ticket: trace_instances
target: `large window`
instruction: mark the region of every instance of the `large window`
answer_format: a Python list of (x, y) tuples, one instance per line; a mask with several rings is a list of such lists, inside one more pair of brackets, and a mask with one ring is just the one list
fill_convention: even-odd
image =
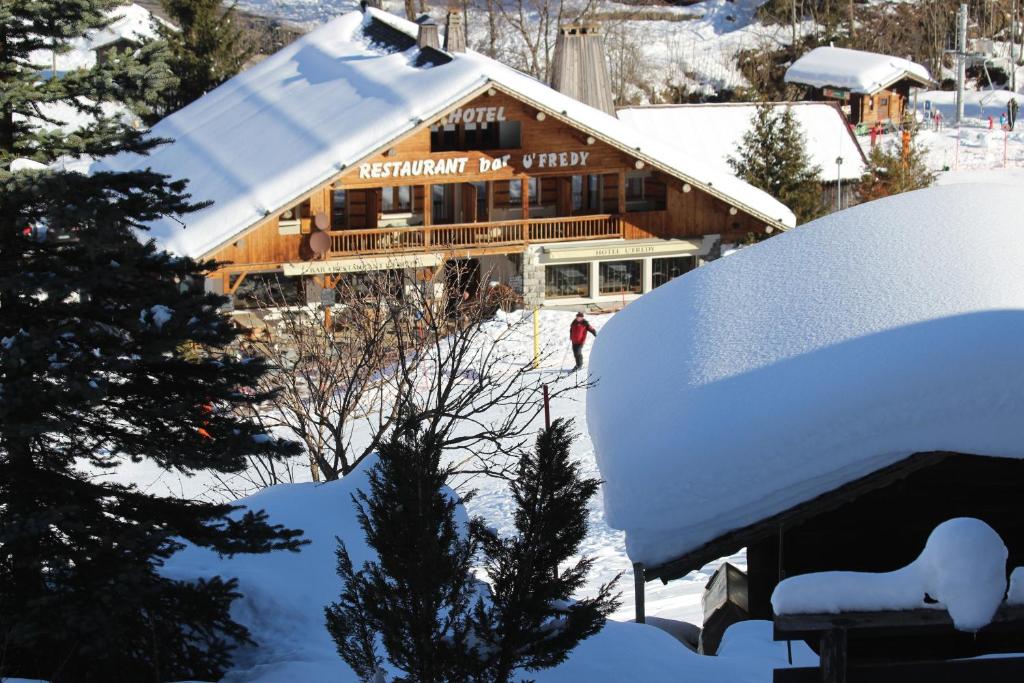
[(665, 183), (660, 179), (647, 171), (631, 172), (626, 175), (626, 205), (627, 211), (643, 211), (666, 210), (667, 189)]
[(383, 214), (394, 213), (412, 213), (412, 186), (398, 186), (396, 187), (385, 187), (382, 191), (382, 200), (381, 209)]
[(331, 227), (336, 230), (347, 227), (347, 220), (346, 205), (347, 207), (346, 192), (344, 189), (334, 189), (332, 192), (332, 212)]
[(234, 304), (236, 308), (241, 309), (263, 308), (281, 306), (297, 306), (305, 303), (305, 296), (302, 278), (285, 276), (272, 273), (247, 275), (238, 286), (234, 294)]
[(481, 122), (438, 124), (431, 126), (431, 152), (512, 149), (521, 148), (521, 125), (519, 121), (502, 121), (500, 122)]
[(696, 265), (696, 259), (692, 256), (677, 256), (679, 257), (659, 258), (652, 259), (652, 287), (656, 288), (681, 275), (693, 269)]
[(638, 260), (624, 261), (603, 262), (599, 263), (599, 293), (603, 295), (623, 293), (641, 293), (643, 285), (642, 278), (642, 261)]
[[(540, 205), (541, 201), (541, 183), (539, 178), (535, 177), (531, 177), (527, 179), (529, 194), (529, 204), (535, 206)], [(509, 183), (509, 206), (520, 206), (522, 201), (522, 181), (512, 179)]]
[(550, 298), (577, 297), (588, 297), (590, 293), (590, 266), (587, 262), (577, 264), (551, 265), (545, 266), (545, 297)]
[(601, 175), (573, 175), (571, 181), (572, 211), (576, 213), (588, 212), (595, 213), (599, 212), (601, 207)]

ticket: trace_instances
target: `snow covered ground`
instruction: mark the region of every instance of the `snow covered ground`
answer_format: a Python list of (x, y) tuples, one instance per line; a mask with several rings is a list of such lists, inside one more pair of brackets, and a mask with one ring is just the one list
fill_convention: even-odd
[[(590, 532), (580, 551), (597, 559), (585, 592), (589, 594), (620, 572), (625, 572), (620, 588), (622, 592), (622, 605), (613, 618), (630, 621), (635, 613), (631, 564), (626, 554), (623, 533), (609, 527), (604, 519), (603, 496), (599, 494), (593, 499), (590, 514)], [(648, 615), (682, 620), (697, 624), (702, 623), (701, 598), (706, 583), (721, 561), (717, 561), (700, 570), (667, 585), (655, 582), (648, 584), (646, 592), (646, 611)], [(119, 479), (136, 482), (146, 490), (163, 495), (210, 498), (221, 500), (230, 498), (220, 483), (200, 476), (188, 478), (175, 473), (164, 472), (144, 463), (121, 471)], [(481, 516), (503, 533), (512, 532), (512, 502), (502, 481), (478, 477), (458, 488), (476, 489), (477, 494), (468, 507), (469, 514)], [(571, 367), (574, 361), (568, 343), (568, 328), (573, 316), (571, 312), (541, 311), (541, 344), (557, 350), (550, 363), (542, 366), (538, 372), (554, 380)], [(573, 454), (582, 461), (584, 472), (590, 476), (599, 477), (585, 416), (585, 390), (577, 387), (553, 402), (552, 417), (574, 418), (579, 436), (574, 445)], [(511, 342), (519, 346), (517, 353), (532, 354), (532, 339), (526, 334)], [(612, 315), (597, 315), (588, 318), (599, 331)], [(746, 566), (745, 553), (726, 559), (742, 568)], [(297, 481), (309, 481), (308, 470), (300, 466), (296, 469)], [(588, 343), (584, 351), (585, 358), (589, 356), (592, 343)], [(245, 484), (236, 480), (232, 485), (244, 490)], [(534, 426), (539, 429), (544, 419), (540, 416)]]

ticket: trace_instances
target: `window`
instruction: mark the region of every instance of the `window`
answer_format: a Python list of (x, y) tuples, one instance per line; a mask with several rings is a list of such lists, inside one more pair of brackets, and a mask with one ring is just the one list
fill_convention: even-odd
[[(536, 206), (540, 205), (541, 197), (541, 186), (540, 179), (536, 177), (527, 178), (529, 194), (529, 204)], [(522, 181), (513, 180), (509, 182), (509, 206), (520, 206), (522, 201)]]
[(577, 264), (551, 265), (545, 266), (545, 297), (550, 298), (579, 297), (588, 297), (590, 293), (590, 263), (579, 263)]
[(519, 121), (503, 121), (499, 122), (480, 122), (437, 124), (430, 127), (432, 152), (508, 149), (517, 149), (521, 147), (521, 125)]
[(459, 150), (459, 127), (454, 124), (448, 124), (444, 125), (436, 125), (431, 127), (431, 152), (450, 151), (455, 151)]
[(599, 212), (601, 204), (600, 190), (601, 184), (601, 175), (573, 175), (571, 181), (572, 212), (579, 212), (587, 211), (594, 212)]
[(334, 189), (332, 192), (332, 208), (331, 225), (334, 230), (340, 229), (347, 226), (346, 207), (346, 191), (343, 189)]
[(381, 209), (383, 214), (394, 213), (412, 213), (412, 186), (398, 186), (396, 187), (385, 187), (382, 191), (382, 200)]
[(273, 273), (247, 275), (238, 286), (234, 294), (234, 306), (239, 309), (246, 309), (302, 305), (306, 302), (302, 278), (281, 276)]
[(679, 276), (695, 268), (696, 264), (696, 257), (688, 256), (678, 256), (680, 257), (658, 258), (652, 259), (652, 287), (656, 288)]
[(643, 285), (641, 274), (642, 270), (642, 261), (638, 260), (625, 261), (603, 262), (599, 263), (599, 293), (603, 295), (608, 294), (631, 293), (641, 293)]
[(662, 179), (654, 176), (648, 171), (641, 172), (628, 172), (626, 178), (626, 205), (627, 211), (657, 211), (666, 209), (667, 188)]

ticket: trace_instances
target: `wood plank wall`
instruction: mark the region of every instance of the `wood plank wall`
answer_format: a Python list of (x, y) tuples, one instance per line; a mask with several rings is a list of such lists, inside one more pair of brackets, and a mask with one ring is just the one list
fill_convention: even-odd
[[(309, 258), (308, 239), (314, 217), (320, 211), (332, 216), (332, 187), (346, 187), (346, 225), (331, 228), (371, 229), (377, 227), (381, 186), (413, 185), (415, 211), (431, 208), (425, 186), (448, 182), (493, 181), (493, 204), (497, 207), (509, 207), (509, 180), (534, 176), (541, 177), (541, 204), (556, 207), (560, 215), (570, 215), (571, 187), (568, 176), (575, 174), (602, 174), (602, 211), (617, 214), (623, 206), (625, 173), (633, 169), (635, 159), (600, 141), (587, 145), (587, 135), (551, 118), (539, 121), (535, 109), (503, 93), (480, 97), (465, 107), (504, 107), (506, 121), (520, 120), (523, 150), (430, 152), (430, 132), (428, 124), (394, 145), (390, 151), (369, 159), (368, 163), (467, 157), (466, 174), (412, 178), (360, 179), (358, 166), (348, 169), (335, 179), (312, 191), (301, 203), (301, 235), (279, 235), (277, 215), (268, 218), (232, 243), (211, 254), (210, 258), (234, 264), (229, 270), (268, 270), (282, 263)], [(727, 241), (743, 238), (749, 232), (764, 231), (764, 223), (741, 212), (730, 216), (728, 204), (694, 187), (690, 193), (683, 193), (681, 180), (656, 172), (648, 180), (646, 191), (654, 199), (664, 197), (666, 211), (625, 214), (625, 238), (630, 239), (694, 237), (710, 233), (721, 233)], [(524, 154), (587, 152), (587, 165), (539, 168), (536, 159), (528, 170), (523, 162)], [(489, 173), (478, 173), (480, 159), (493, 160), (510, 154), (509, 166)]]

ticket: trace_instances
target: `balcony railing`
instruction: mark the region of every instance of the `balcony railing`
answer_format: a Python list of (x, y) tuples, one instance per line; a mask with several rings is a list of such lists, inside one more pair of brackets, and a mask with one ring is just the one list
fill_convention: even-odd
[(515, 220), (464, 224), (332, 231), (329, 258), (357, 255), (366, 255), (514, 246), (524, 246), (531, 243), (617, 238), (622, 236), (622, 222), (616, 214), (599, 214), (586, 216)]

